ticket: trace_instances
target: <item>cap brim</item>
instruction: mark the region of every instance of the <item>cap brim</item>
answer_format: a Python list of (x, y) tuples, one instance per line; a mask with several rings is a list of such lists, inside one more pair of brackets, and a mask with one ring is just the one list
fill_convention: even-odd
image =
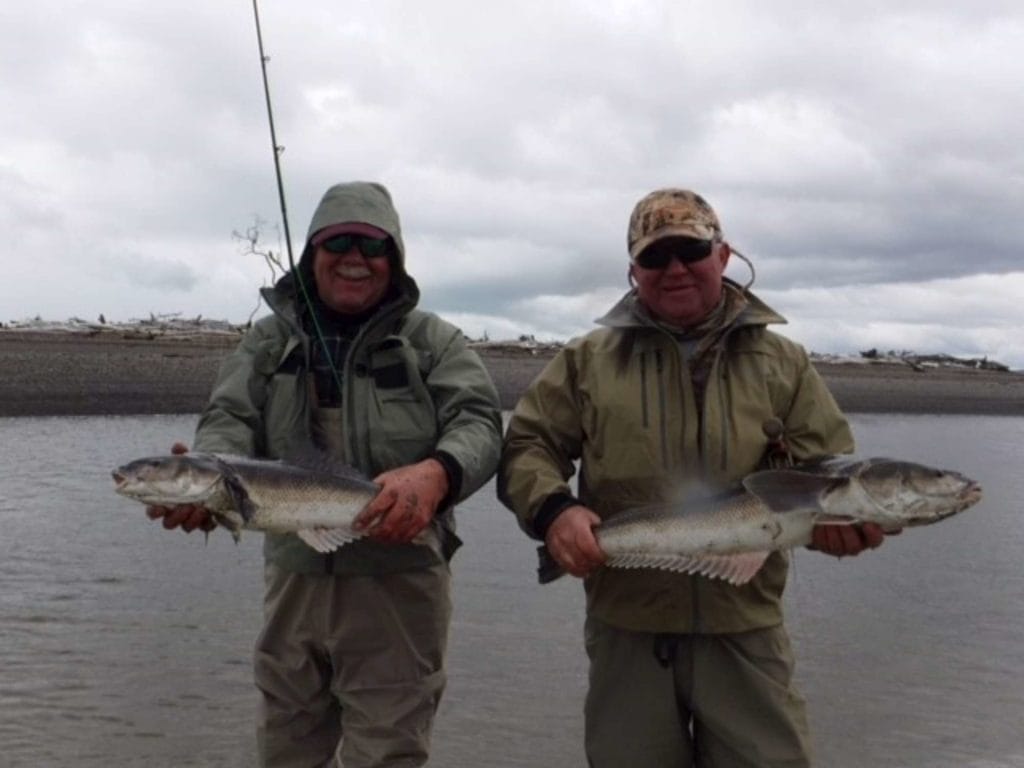
[(389, 233), (373, 225), (363, 222), (344, 222), (325, 227), (317, 231), (309, 241), (315, 247), (320, 245), (326, 240), (339, 235), (352, 234), (381, 239), (390, 237)]
[(639, 239), (632, 246), (629, 251), (630, 258), (634, 258), (650, 245), (663, 238), (675, 236), (683, 236), (703, 240), (715, 240), (719, 234), (710, 228), (678, 225), (663, 227), (652, 234)]

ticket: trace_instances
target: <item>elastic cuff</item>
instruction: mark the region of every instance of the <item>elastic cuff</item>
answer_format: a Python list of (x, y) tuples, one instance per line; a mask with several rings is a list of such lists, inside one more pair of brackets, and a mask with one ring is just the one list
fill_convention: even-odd
[(428, 457), (438, 461), (445, 470), (448, 480), (448, 490), (438, 506), (438, 512), (453, 506), (458, 497), (462, 484), (463, 470), (458, 461), (450, 454), (442, 450), (437, 450)]
[(542, 504), (532, 521), (532, 527), (536, 538), (542, 541), (546, 539), (547, 532), (554, 520), (566, 509), (572, 506), (583, 504), (577, 498), (567, 493), (555, 493), (548, 497)]

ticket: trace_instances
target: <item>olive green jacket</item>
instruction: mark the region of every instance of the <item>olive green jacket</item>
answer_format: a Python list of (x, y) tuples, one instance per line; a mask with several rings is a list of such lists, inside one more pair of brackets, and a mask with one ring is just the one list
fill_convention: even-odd
[[(439, 454), (457, 485), (448, 492), (451, 504), (470, 496), (492, 476), (499, 460), (501, 420), (498, 395), (485, 367), (455, 325), (415, 308), (419, 295), (415, 282), (404, 271), (404, 254), (397, 218), (386, 191), (377, 185), (358, 183), (331, 188), (316, 212), (306, 242), (323, 226), (346, 221), (365, 221), (390, 232), (399, 250), (392, 294), (362, 326), (338, 372), (344, 384), (338, 435), (328, 443), (340, 446), (341, 458), (370, 476)], [(296, 277), (292, 271), (262, 295), (274, 313), (256, 322), (222, 365), (208, 404), (201, 415), (195, 440), (195, 450), (282, 459), (316, 444), (316, 398), (310, 372), (310, 340), (296, 316)], [(379, 573), (431, 565), (455, 549), (454, 524), (450, 506), (435, 517), (438, 549), (415, 545), (386, 545), (367, 540), (356, 541), (327, 556), (318, 554), (292, 534), (266, 536), (265, 558), (290, 571), (329, 573)], [(316, 290), (307, 267), (312, 251), (307, 245), (298, 269), (306, 275), (309, 290)]]
[[(517, 516), (526, 533), (538, 539), (554, 516), (576, 498), (604, 519), (634, 506), (685, 498), (699, 488), (712, 490), (734, 488), (746, 474), (764, 465), (769, 441), (763, 424), (774, 417), (784, 424), (784, 437), (795, 461), (854, 450), (851, 432), (831, 395), (800, 346), (766, 329), (766, 324), (785, 321), (756, 298), (727, 280), (732, 302), (721, 329), (701, 345), (700, 370), (706, 375), (702, 408), (691, 371), (674, 337), (649, 321), (637, 308), (635, 292), (630, 292), (599, 322), (605, 326), (567, 344), (537, 378), (516, 407), (507, 430), (498, 480), (499, 497)], [(781, 597), (787, 575), (787, 555), (775, 552), (752, 582), (739, 587), (717, 580), (647, 569), (600, 569), (585, 581), (588, 614), (613, 625), (637, 631), (689, 633), (741, 632), (782, 622)], [(578, 493), (568, 485), (578, 462)]]

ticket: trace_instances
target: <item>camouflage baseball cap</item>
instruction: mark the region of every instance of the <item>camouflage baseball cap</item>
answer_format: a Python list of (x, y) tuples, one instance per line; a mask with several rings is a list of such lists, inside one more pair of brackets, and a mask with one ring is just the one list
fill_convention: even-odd
[(659, 239), (669, 236), (686, 236), (708, 240), (720, 240), (722, 236), (721, 228), (717, 215), (704, 198), (692, 191), (673, 188), (652, 191), (637, 203), (630, 217), (627, 240), (630, 257), (634, 258), (649, 245)]

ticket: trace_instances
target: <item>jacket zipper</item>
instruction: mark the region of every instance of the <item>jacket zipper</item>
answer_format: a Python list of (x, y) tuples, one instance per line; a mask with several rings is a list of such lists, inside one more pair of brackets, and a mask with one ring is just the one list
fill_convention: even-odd
[(647, 352), (643, 352), (640, 356), (641, 399), (642, 419), (642, 425), (645, 430), (649, 427), (649, 409), (647, 389)]
[(667, 397), (664, 376), (664, 363), (661, 349), (655, 351), (655, 360), (658, 386), (658, 390), (660, 422), (660, 433), (663, 467), (667, 472), (671, 468), (668, 444), (668, 432), (667, 421), (665, 417)]

